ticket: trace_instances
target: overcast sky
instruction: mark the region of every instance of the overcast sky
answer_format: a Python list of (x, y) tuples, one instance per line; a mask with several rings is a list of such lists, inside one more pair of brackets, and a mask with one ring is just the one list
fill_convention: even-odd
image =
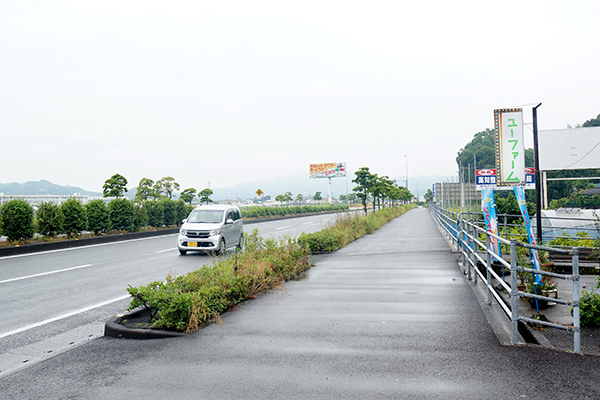
[[(346, 161), (350, 172), (364, 166), (381, 175), (405, 176), (407, 161), (410, 175), (456, 175), (456, 154), (478, 131), (493, 127), (493, 109), (523, 106), (526, 123), (531, 123), (531, 107), (539, 103), (539, 129), (561, 129), (600, 115), (599, 1), (359, 1), (174, 1), (80, 0), (46, 1), (1, 0), (0, 5), (0, 183), (46, 180), (100, 192), (105, 179), (118, 172), (126, 177), (133, 188), (143, 176), (155, 180), (171, 175), (185, 188), (224, 187), (261, 178), (308, 172), (309, 163)], [(525, 131), (531, 148), (531, 128)]]

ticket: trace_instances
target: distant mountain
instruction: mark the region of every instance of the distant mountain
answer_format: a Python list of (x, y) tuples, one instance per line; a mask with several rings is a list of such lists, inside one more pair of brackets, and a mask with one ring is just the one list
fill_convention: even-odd
[(7, 195), (37, 195), (41, 194), (54, 195), (71, 195), (75, 193), (92, 196), (102, 196), (103, 193), (87, 191), (79, 187), (57, 185), (45, 180), (38, 181), (30, 181), (23, 183), (0, 183), (0, 193)]
[[(318, 190), (323, 198), (328, 197), (328, 179), (310, 179), (307, 174), (290, 175), (292, 176), (266, 178), (250, 182), (240, 183), (227, 188), (212, 188), (214, 193), (212, 200), (221, 200), (239, 198), (243, 200), (257, 197), (256, 192), (259, 188), (273, 199), (279, 194), (283, 194), (289, 191), (295, 196), (300, 193), (306, 198), (312, 197)], [(25, 183), (0, 183), (0, 193), (7, 195), (36, 195), (40, 194), (57, 195), (70, 195), (77, 193), (85, 195), (102, 197), (102, 193), (85, 190), (79, 187), (57, 185), (45, 180), (29, 181)], [(409, 188), (413, 194), (423, 196), (426, 191), (431, 188), (434, 183), (451, 181), (456, 178), (445, 176), (427, 176), (413, 177), (409, 176)], [(349, 176), (345, 178), (332, 178), (332, 193), (335, 198), (347, 193), (352, 193), (352, 189), (355, 185), (351, 182), (354, 176)], [(124, 195), (133, 200), (138, 187), (132, 187)], [(392, 177), (400, 185), (405, 185), (405, 177)], [(196, 190), (201, 190), (205, 187), (197, 187)], [(173, 197), (178, 197), (178, 193)]]

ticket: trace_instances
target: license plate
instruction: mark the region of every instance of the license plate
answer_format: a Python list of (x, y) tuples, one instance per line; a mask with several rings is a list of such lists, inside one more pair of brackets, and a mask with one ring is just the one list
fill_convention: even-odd
[(195, 242), (188, 242), (188, 247), (197, 247), (197, 243)]

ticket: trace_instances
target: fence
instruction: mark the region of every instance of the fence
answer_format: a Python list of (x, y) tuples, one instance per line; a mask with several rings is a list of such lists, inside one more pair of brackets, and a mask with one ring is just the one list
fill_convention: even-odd
[[(574, 332), (573, 349), (575, 353), (581, 353), (580, 338), (579, 271), (579, 249), (575, 247), (571, 249), (562, 249), (531, 245), (512, 239), (508, 240), (492, 233), (483, 228), (481, 222), (476, 219), (469, 219), (467, 215), (453, 212), (430, 204), (431, 213), (446, 234), (462, 253), (462, 262), (468, 278), (476, 283), (481, 280), (487, 289), (487, 303), (491, 305), (494, 298), (512, 323), (512, 343), (517, 344), (519, 339), (518, 326), (519, 322), (530, 323)], [(556, 273), (518, 266), (517, 247), (547, 251), (551, 253), (567, 254), (571, 255), (573, 270), (571, 275)], [(519, 315), (519, 299), (523, 297), (542, 301), (549, 301), (573, 307), (573, 325), (563, 325)], [(518, 272), (531, 273), (533, 281), (537, 275), (573, 281), (573, 298), (568, 300), (548, 297), (535, 293), (530, 293), (519, 290), (518, 283)], [(506, 260), (491, 249), (492, 238), (509, 248), (510, 262)], [(510, 303), (507, 304), (495, 288), (493, 282), (497, 283), (501, 289), (510, 294)], [(510, 285), (495, 271), (494, 267), (499, 270), (510, 269)]]

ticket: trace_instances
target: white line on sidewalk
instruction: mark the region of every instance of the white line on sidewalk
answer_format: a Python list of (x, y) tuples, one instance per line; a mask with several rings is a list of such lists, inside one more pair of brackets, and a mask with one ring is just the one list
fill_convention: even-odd
[(129, 293), (128, 295), (123, 296), (94, 305), (81, 309), (77, 310), (64, 314), (48, 319), (23, 327), (10, 331), (0, 334), (0, 339), (35, 328), (79, 314), (87, 311), (107, 305), (130, 297)]
[(85, 268), (92, 266), (92, 264), (87, 264), (80, 266), (74, 267), (58, 270), (26, 276), (15, 278), (0, 281), (0, 284), (10, 282), (26, 279), (36, 277), (48, 275), (63, 272), (74, 270), (78, 269)]

